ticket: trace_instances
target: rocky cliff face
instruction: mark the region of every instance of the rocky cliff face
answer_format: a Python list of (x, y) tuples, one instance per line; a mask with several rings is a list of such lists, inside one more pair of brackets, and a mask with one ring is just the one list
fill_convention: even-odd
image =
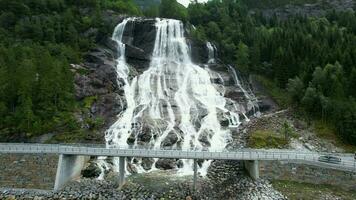
[[(78, 118), (81, 123), (83, 128), (88, 130), (87, 142), (93, 142), (104, 143), (104, 133), (114, 122), (122, 111), (126, 109), (126, 101), (124, 97), (123, 85), (122, 81), (117, 80), (116, 67), (116, 60), (118, 55), (116, 42), (107, 36), (100, 36), (101, 40), (98, 43), (97, 47), (91, 50), (85, 57), (85, 61), (80, 65), (73, 65), (73, 71), (75, 71), (75, 87), (77, 100), (82, 101), (85, 105), (86, 109), (78, 114)], [(125, 56), (128, 64), (131, 66), (130, 73), (131, 78), (136, 76), (146, 70), (149, 66), (155, 42), (156, 32), (155, 19), (149, 19), (143, 18), (128, 22), (123, 35), (123, 40), (126, 45)], [(215, 85), (224, 95), (230, 99), (228, 103), (232, 105), (234, 101), (246, 107), (248, 102), (242, 90), (237, 87), (230, 67), (221, 63), (208, 63), (209, 57), (209, 51), (206, 43), (195, 41), (193, 38), (187, 37), (192, 56), (193, 62), (204, 68), (208, 67), (211, 75), (211, 80)], [(117, 24), (125, 18), (108, 14), (106, 20)], [(99, 128), (96, 121), (101, 121)], [(228, 122), (222, 124), (227, 127)], [(188, 28), (185, 34), (189, 35)], [(166, 145), (169, 146), (169, 140)]]
[[(118, 83), (115, 67), (116, 66), (117, 50), (117, 45), (110, 37), (110, 35), (103, 35), (92, 29), (91, 34), (94, 34), (98, 41), (98, 45), (84, 56), (84, 62), (79, 65), (72, 65), (72, 70), (75, 74), (74, 80), (75, 88), (75, 96), (78, 101), (82, 103), (84, 108), (80, 111), (77, 112), (76, 116), (82, 127), (85, 131), (86, 135), (83, 139), (85, 142), (100, 143), (104, 143), (104, 132), (114, 121), (116, 117), (121, 111), (125, 109), (126, 103), (123, 97), (121, 87)], [(111, 11), (107, 11), (104, 15), (104, 20), (113, 27), (124, 19), (126, 16), (120, 16)]]
[[(324, 16), (328, 12), (333, 10), (338, 11), (354, 11), (356, 5), (354, 0), (319, 0), (314, 3), (298, 5), (288, 4), (282, 7), (275, 8), (263, 9), (261, 11), (263, 16), (270, 18), (274, 16), (278, 17), (280, 19), (285, 19), (289, 17), (290, 16), (297, 15), (304, 16), (319, 17)], [(250, 11), (254, 13), (257, 9)]]

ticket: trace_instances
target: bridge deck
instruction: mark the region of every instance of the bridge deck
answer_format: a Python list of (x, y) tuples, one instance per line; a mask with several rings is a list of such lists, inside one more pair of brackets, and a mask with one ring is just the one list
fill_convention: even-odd
[(352, 154), (332, 154), (341, 158), (341, 162), (336, 164), (322, 162), (318, 161), (318, 158), (323, 155), (329, 155), (329, 153), (309, 152), (303, 151), (272, 149), (267, 150), (255, 149), (240, 149), (232, 151), (199, 151), (191, 150), (187, 151), (170, 149), (166, 150), (162, 150), (138, 148), (106, 148), (103, 146), (88, 146), (66, 145), (44, 144), (24, 144), (0, 143), (0, 153), (36, 154), (53, 154), (76, 155), (99, 156), (124, 157), (140, 157), (163, 158), (188, 159), (228, 160), (253, 160), (268, 161), (279, 160), (312, 165), (346, 171), (352, 171), (356, 172), (356, 163)]

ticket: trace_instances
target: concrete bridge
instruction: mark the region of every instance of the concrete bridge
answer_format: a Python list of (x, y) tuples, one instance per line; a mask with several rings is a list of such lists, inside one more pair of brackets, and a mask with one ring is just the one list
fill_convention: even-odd
[(54, 144), (24, 144), (0, 143), (0, 153), (11, 154), (56, 154), (60, 155), (58, 163), (55, 185), (54, 190), (61, 189), (66, 183), (76, 177), (80, 176), (81, 171), (90, 156), (98, 156), (119, 157), (119, 182), (122, 186), (125, 181), (125, 158), (128, 157), (188, 159), (194, 159), (194, 189), (197, 178), (197, 159), (218, 160), (236, 160), (243, 161), (245, 169), (253, 179), (259, 179), (259, 166), (258, 161), (272, 161), (281, 160), (290, 162), (316, 166), (326, 168), (330, 168), (338, 170), (356, 172), (356, 164), (353, 154), (331, 154), (340, 158), (342, 162), (334, 163), (320, 162), (319, 157), (323, 155), (330, 155), (330, 153), (311, 152), (291, 150), (271, 149), (267, 150), (257, 149), (239, 149), (231, 151), (198, 151), (193, 149), (187, 151), (175, 149), (162, 149), (158, 150), (141, 147), (133, 148), (107, 148), (102, 145), (90, 145), (80, 144), (72, 145), (66, 144), (62, 145)]

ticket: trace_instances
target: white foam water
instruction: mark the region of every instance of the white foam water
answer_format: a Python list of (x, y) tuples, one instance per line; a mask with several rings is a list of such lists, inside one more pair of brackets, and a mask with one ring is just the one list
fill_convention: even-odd
[[(222, 93), (218, 91), (211, 82), (209, 70), (202, 68), (191, 61), (188, 45), (184, 36), (184, 30), (183, 23), (177, 20), (167, 19), (156, 19), (156, 37), (150, 65), (148, 69), (138, 76), (131, 79), (129, 77), (129, 67), (125, 58), (125, 45), (122, 40), (126, 25), (130, 21), (137, 20), (133, 18), (127, 18), (116, 27), (112, 38), (118, 45), (118, 54), (116, 70), (118, 78), (118, 83), (122, 85), (127, 103), (127, 108), (118, 116), (118, 120), (107, 130), (105, 138), (108, 147), (115, 147), (126, 148), (145, 144), (145, 148), (160, 149), (170, 137), (176, 138), (170, 146), (183, 150), (198, 150), (223, 151), (231, 139), (230, 129), (221, 125), (221, 120), (228, 120), (231, 127), (238, 127), (241, 123), (238, 114), (244, 114), (238, 105), (227, 108), (225, 99)], [(156, 170), (155, 166), (156, 158), (150, 170), (145, 170), (142, 166), (142, 159), (133, 157), (129, 162), (139, 172), (144, 172)], [(178, 174), (192, 174), (193, 160), (182, 159), (183, 166), (178, 169)], [(205, 176), (211, 161), (204, 161), (199, 167), (199, 172)], [(208, 42), (209, 56), (209, 62), (215, 62), (215, 48)], [(149, 135), (149, 141), (142, 142), (142, 135)], [(117, 172), (118, 160), (114, 159), (114, 168)], [(131, 139), (131, 144), (127, 141)]]

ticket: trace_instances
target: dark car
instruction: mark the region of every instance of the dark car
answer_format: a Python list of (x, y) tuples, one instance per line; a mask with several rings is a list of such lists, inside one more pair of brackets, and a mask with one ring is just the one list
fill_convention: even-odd
[(329, 163), (338, 164), (341, 162), (341, 158), (333, 156), (327, 155), (323, 155), (325, 156), (320, 156), (318, 159), (319, 162), (325, 162)]

